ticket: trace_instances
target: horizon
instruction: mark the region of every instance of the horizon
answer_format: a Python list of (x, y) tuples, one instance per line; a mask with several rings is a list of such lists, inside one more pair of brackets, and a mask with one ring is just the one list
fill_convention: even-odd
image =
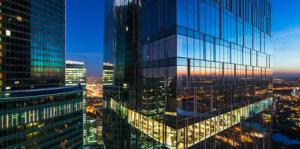
[(1, 123), (0, 148), (112, 148), (116, 149), (131, 148), (170, 148), (174, 149), (209, 148), (214, 149), (227, 148), (233, 149), (256, 148), (268, 149), (272, 148), (285, 149), (299, 148), (300, 144), (300, 58), (300, 20), (300, 0), (122, 0), (0, 0), (0, 100), (1, 106), (0, 111)]

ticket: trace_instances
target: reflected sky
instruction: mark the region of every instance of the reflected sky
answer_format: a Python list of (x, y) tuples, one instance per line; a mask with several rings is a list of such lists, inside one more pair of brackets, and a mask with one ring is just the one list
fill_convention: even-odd
[[(104, 10), (103, 0), (87, 0), (82, 3), (82, 0), (67, 0), (67, 23), (66, 34), (67, 38), (66, 42), (67, 52), (67, 59), (79, 60), (86, 62), (87, 68), (87, 72), (89, 76), (99, 76), (102, 61), (103, 43), (103, 8)], [(274, 52), (273, 57), (274, 63), (273, 65), (275, 74), (299, 74), (300, 77), (300, 41), (299, 43), (300, 35), (300, 12), (299, 10), (300, 0), (272, 0), (273, 16), (272, 15), (273, 26), (272, 27), (274, 43)]]

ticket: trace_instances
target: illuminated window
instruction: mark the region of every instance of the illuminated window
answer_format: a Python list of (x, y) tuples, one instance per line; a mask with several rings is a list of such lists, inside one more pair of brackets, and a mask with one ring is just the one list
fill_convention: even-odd
[(21, 16), (17, 16), (16, 18), (20, 23), (22, 21), (22, 17)]
[(10, 30), (6, 30), (6, 36), (11, 36), (11, 31)]

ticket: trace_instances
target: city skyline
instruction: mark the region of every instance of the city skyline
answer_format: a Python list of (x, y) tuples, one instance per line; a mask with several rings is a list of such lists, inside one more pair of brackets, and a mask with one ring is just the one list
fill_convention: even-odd
[(112, 149), (145, 149), (149, 148), (168, 149), (300, 149), (300, 41), (300, 0), (124, 0), (0, 0), (0, 148), (62, 148), (91, 149), (95, 148)]
[[(86, 63), (87, 71), (87, 76), (92, 76), (97, 77), (102, 75), (102, 70), (103, 50), (103, 42), (104, 18), (103, 20), (104, 6), (103, 1), (95, 0), (89, 0), (85, 3), (81, 3), (81, 0), (67, 0), (67, 16), (66, 41), (67, 59), (83, 61)], [(300, 49), (299, 51), (300, 43), (296, 40), (300, 38), (300, 17), (300, 11), (298, 11), (298, 6), (300, 5), (300, 1), (296, 0), (286, 0), (283, 4), (281, 0), (272, 0), (272, 35), (274, 46), (273, 62), (274, 76), (300, 76), (300, 61), (297, 61), (300, 54)], [(91, 13), (98, 11), (100, 13)]]

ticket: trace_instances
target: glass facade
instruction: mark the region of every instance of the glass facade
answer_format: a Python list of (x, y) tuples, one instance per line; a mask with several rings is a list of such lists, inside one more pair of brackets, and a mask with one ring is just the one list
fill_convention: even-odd
[[(65, 63), (66, 68), (65, 69), (65, 85), (68, 86), (76, 86), (81, 85), (81, 86), (83, 89), (83, 107), (86, 107), (86, 70), (84, 62), (74, 61), (67, 60)], [(83, 132), (83, 142), (85, 145), (86, 141), (86, 134), (87, 124), (86, 113), (84, 109), (83, 114), (83, 127), (84, 125)]]
[(0, 148), (82, 148), (83, 144), (83, 98), (82, 87), (77, 86), (73, 87), (65, 87), (65, 0), (0, 0)]
[[(106, 125), (104, 119), (104, 141), (108, 147), (149, 148), (147, 147), (162, 148), (166, 147), (171, 148), (248, 148), (257, 147), (268, 148), (270, 121), (267, 117), (271, 114), (268, 109), (272, 103), (272, 48), (270, 43), (271, 37), (271, 5), (269, 0), (148, 0), (134, 1), (108, 0), (105, 5), (105, 56), (114, 65), (113, 82), (108, 89), (104, 88), (104, 98), (107, 102), (107, 121)], [(114, 144), (113, 139), (120, 140)], [(235, 134), (231, 137), (228, 133)], [(111, 121), (115, 125), (109, 125)]]
[(65, 76), (65, 82), (66, 86), (75, 86), (79, 84), (85, 88), (86, 84), (86, 69), (84, 63), (85, 62), (71, 61), (66, 61)]
[[(173, 148), (186, 148), (191, 147), (196, 144), (229, 128), (234, 126), (239, 123), (243, 119), (247, 119), (261, 112), (266, 108), (272, 107), (272, 99), (270, 98), (265, 100), (245, 106), (241, 108), (237, 109), (218, 115), (213, 116), (205, 120), (204, 120), (190, 124), (186, 124), (187, 126), (183, 128), (177, 130), (165, 124), (150, 118), (132, 110), (128, 109), (124, 106), (121, 105), (112, 99), (110, 102), (110, 106), (113, 111), (117, 113), (122, 117), (127, 119), (128, 123), (135, 128), (144, 133), (156, 141), (166, 145), (166, 147)], [(259, 132), (254, 131), (250, 131), (250, 136), (258, 138), (264, 138), (267, 134)], [(240, 143), (232, 139), (235, 143), (230, 145), (234, 147), (238, 147)], [(230, 138), (223, 137), (228, 140), (230, 140)], [(175, 139), (177, 135), (177, 140)]]
[(35, 90), (27, 90), (6, 92), (9, 96), (0, 100), (0, 148), (74, 148), (78, 148), (82, 147), (82, 129), (83, 131), (82, 117), (84, 108), (82, 102), (82, 91), (81, 87), (61, 87), (57, 88), (50, 88)]
[[(74, 61), (67, 60), (65, 63), (66, 68), (65, 69), (65, 85), (68, 86), (76, 86), (81, 85), (81, 86), (83, 89), (83, 107), (86, 107), (86, 70), (84, 62)], [(84, 109), (83, 116), (83, 127), (84, 125), (83, 132), (83, 141), (85, 145), (86, 139), (86, 124), (87, 122), (85, 110)]]
[(0, 19), (1, 24), (0, 28), (1, 32), (0, 48), (1, 52), (1, 60), (0, 64), (1, 70), (0, 86), (2, 91), (8, 90), (23, 89), (46, 87), (47, 86), (55, 87), (64, 85), (64, 70), (65, 48), (65, 0), (59, 0), (45, 1), (41, 0), (4, 0), (0, 2), (0, 8), (1, 12)]

